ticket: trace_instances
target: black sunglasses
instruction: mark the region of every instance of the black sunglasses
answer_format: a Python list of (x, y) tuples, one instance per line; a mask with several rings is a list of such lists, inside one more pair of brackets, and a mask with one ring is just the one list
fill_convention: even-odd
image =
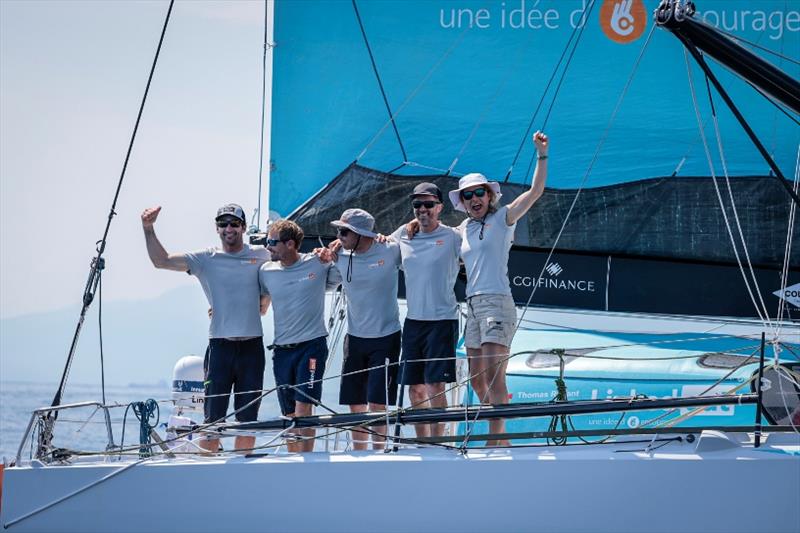
[(414, 209), (418, 209), (424, 206), (427, 209), (432, 209), (436, 205), (441, 202), (436, 201), (432, 201), (428, 200), (428, 201), (415, 200), (411, 202)]
[(244, 224), (240, 221), (236, 220), (219, 220), (221, 221), (216, 221), (216, 223), (217, 227), (221, 229), (230, 226), (234, 228), (239, 228)]
[(285, 240), (277, 239), (267, 239), (266, 242), (268, 246), (273, 247), (277, 246), (278, 244), (282, 242), (286, 242)]
[(337, 230), (338, 235), (342, 237), (347, 237), (350, 233), (352, 231), (346, 228), (339, 227)]
[(477, 198), (482, 198), (487, 192), (485, 188), (481, 187), (470, 191), (462, 191), (461, 194), (462, 198), (466, 200), (472, 200), (473, 195), (479, 197)]

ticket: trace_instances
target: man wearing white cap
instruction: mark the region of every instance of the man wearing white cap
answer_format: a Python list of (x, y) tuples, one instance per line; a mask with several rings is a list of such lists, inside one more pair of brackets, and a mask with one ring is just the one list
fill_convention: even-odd
[[(482, 403), (501, 404), (509, 402), (506, 382), (506, 373), (509, 351), (516, 327), (517, 316), (508, 278), (508, 259), (516, 224), (542, 195), (545, 187), (549, 141), (544, 133), (538, 131), (532, 136), (538, 157), (531, 187), (506, 206), (500, 206), (500, 185), (477, 173), (467, 174), (460, 179), (458, 189), (449, 192), (449, 197), (455, 209), (469, 214), (459, 227), (462, 235), (461, 256), (466, 268), (467, 282), (466, 294), (468, 315), (465, 328), (465, 343), (469, 360), (472, 385)], [(504, 433), (504, 420), (496, 419), (489, 422), (489, 432), (495, 434)], [(509, 445), (507, 440), (489, 440), (486, 445)]]
[[(221, 241), (221, 248), (213, 247), (193, 252), (174, 254), (168, 253), (157, 238), (153, 228), (162, 207), (147, 208), (141, 215), (148, 255), (156, 268), (185, 272), (197, 277), (213, 310), (209, 331), (209, 342), (204, 361), (206, 398), (204, 403), (205, 423), (211, 423), (226, 419), (230, 393), (233, 388), (237, 421), (256, 421), (259, 408), (265, 362), (260, 314), (266, 313), (265, 301), (260, 301), (258, 274), (260, 266), (269, 259), (269, 252), (262, 247), (252, 247), (243, 240), (246, 222), (243, 209), (238, 204), (226, 204), (217, 210), (216, 230)], [(256, 438), (249, 436), (240, 436), (235, 438), (235, 449), (246, 450), (253, 448)], [(219, 439), (201, 440), (201, 446), (210, 451), (218, 451)]]
[[(343, 288), (347, 298), (347, 334), (344, 341), (344, 357), (340, 393), (340, 404), (349, 406), (351, 412), (382, 411), (390, 404), (396, 403), (398, 364), (401, 340), (398, 302), (398, 270), (401, 264), (399, 245), (395, 242), (380, 243), (375, 240), (374, 217), (362, 209), (346, 209), (339, 220), (333, 221), (342, 249), (335, 257), (335, 264), (341, 275)], [(385, 426), (373, 426), (372, 441), (374, 450), (382, 448), (384, 443)], [(354, 449), (367, 450), (368, 436), (365, 431), (353, 430)], [(331, 259), (330, 251), (323, 249), (318, 252), (323, 260)]]

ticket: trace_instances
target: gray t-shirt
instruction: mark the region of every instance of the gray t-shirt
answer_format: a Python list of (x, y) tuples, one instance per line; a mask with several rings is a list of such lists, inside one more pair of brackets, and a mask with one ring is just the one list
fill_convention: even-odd
[(185, 254), (189, 269), (188, 273), (197, 277), (201, 284), (213, 311), (209, 332), (209, 338), (227, 338), (258, 337), (263, 335), (259, 309), (260, 300), (259, 295), (258, 272), (262, 264), (269, 259), (269, 253), (264, 247), (254, 247), (246, 243), (239, 253), (229, 253), (216, 248), (210, 248)]
[(480, 239), (482, 222), (471, 218), (466, 219), (458, 226), (462, 233), (461, 256), (465, 264), (467, 275), (466, 297), (484, 294), (498, 294), (511, 295), (511, 291), (508, 276), (508, 265), (509, 253), (513, 240), (516, 223), (508, 227), (506, 223), (507, 206), (503, 206), (494, 213), (487, 215), (483, 230), (483, 239)]
[(414, 320), (450, 320), (458, 318), (457, 305), (454, 291), (454, 287), (459, 268), (459, 256), (461, 245), (461, 236), (458, 229), (440, 224), (435, 230), (429, 233), (419, 231), (410, 241), (404, 224), (391, 235), (400, 245), (403, 269), (405, 273), (405, 279), (407, 306), (407, 317)]
[(335, 264), (342, 277), (342, 282), (347, 298), (348, 333), (357, 337), (374, 338), (386, 336), (400, 330), (399, 311), (397, 299), (398, 285), (398, 272), (401, 262), (399, 244), (392, 242), (381, 244), (376, 241), (366, 252), (353, 254), (352, 275), (352, 282), (347, 281), (347, 269), (352, 252), (342, 249), (338, 253), (338, 258)]
[(324, 301), (326, 289), (332, 289), (338, 286), (341, 280), (335, 268), (330, 264), (322, 264), (315, 254), (300, 254), (299, 260), (289, 267), (282, 266), (280, 262), (274, 261), (267, 262), (262, 265), (258, 276), (262, 294), (270, 294), (274, 320), (274, 343), (281, 345), (303, 342), (328, 335), (324, 320)]

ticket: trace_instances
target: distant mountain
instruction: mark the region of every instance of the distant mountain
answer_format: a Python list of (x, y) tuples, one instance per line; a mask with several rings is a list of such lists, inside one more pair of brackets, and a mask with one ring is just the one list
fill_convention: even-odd
[[(189, 354), (204, 355), (209, 321), (207, 314), (208, 305), (201, 288), (198, 284), (172, 290), (151, 300), (103, 302), (103, 334), (106, 383), (121, 385), (136, 383), (152, 384), (171, 379), (173, 365), (181, 357)], [(0, 320), (0, 381), (25, 381), (57, 383), (62, 373), (80, 310), (76, 308), (33, 314)], [(69, 378), (71, 383), (100, 383), (100, 358), (98, 328), (99, 303), (95, 301), (87, 315)], [(265, 330), (271, 330), (271, 317), (264, 320)]]

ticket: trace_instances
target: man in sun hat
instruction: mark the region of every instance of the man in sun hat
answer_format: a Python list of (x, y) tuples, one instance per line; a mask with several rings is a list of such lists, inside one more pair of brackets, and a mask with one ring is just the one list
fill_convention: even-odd
[[(517, 316), (508, 278), (508, 260), (517, 221), (524, 216), (543, 193), (546, 179), (549, 141), (544, 133), (537, 131), (532, 138), (538, 156), (531, 187), (506, 206), (500, 206), (501, 186), (478, 173), (470, 173), (460, 179), (458, 188), (449, 192), (449, 198), (455, 209), (469, 214), (459, 227), (462, 236), (461, 255), (467, 274), (467, 319), (464, 333), (472, 385), (482, 403), (503, 404), (508, 402), (506, 375), (509, 351), (516, 327)], [(505, 425), (502, 419), (490, 420), (489, 432), (493, 434), (504, 433)], [(486, 445), (508, 445), (506, 440), (489, 440)]]
[[(252, 247), (244, 242), (246, 219), (242, 207), (237, 204), (226, 204), (219, 208), (215, 218), (216, 230), (221, 242), (221, 247), (213, 247), (193, 252), (174, 254), (168, 253), (157, 238), (154, 227), (162, 207), (146, 208), (141, 216), (148, 255), (156, 268), (185, 272), (198, 278), (212, 309), (208, 345), (204, 362), (206, 399), (204, 403), (205, 423), (219, 422), (226, 418), (231, 388), (234, 392), (234, 403), (237, 421), (252, 421), (257, 420), (265, 363), (260, 314), (266, 311), (259, 297), (258, 271), (261, 265), (269, 259), (268, 251), (262, 247)], [(235, 438), (235, 448), (245, 450), (253, 448), (255, 437), (240, 436)], [(201, 446), (210, 451), (218, 451), (219, 439), (201, 440)]]
[[(416, 185), (409, 197), (418, 233), (409, 237), (407, 225), (403, 225), (392, 234), (392, 238), (399, 243), (406, 287), (407, 313), (402, 332), (402, 353), (400, 369), (401, 385), (409, 385), (409, 397), (412, 407), (419, 408), (448, 406), (445, 391), (446, 384), (456, 381), (455, 359), (458, 336), (458, 307), (454, 291), (454, 287), (459, 268), (461, 237), (457, 229), (442, 224), (439, 220), (443, 207), (441, 190), (433, 183), (424, 182)], [(444, 424), (415, 424), (417, 437), (444, 436)]]
[[(354, 208), (345, 210), (339, 219), (330, 223), (336, 227), (341, 249), (337, 255), (326, 249), (317, 250), (322, 260), (333, 260), (342, 277), (343, 288), (347, 298), (347, 334), (344, 341), (344, 357), (340, 393), (340, 404), (349, 406), (351, 412), (384, 411), (387, 403), (396, 403), (398, 363), (401, 341), (398, 302), (398, 270), (401, 264), (400, 247), (396, 242), (377, 243), (373, 217), (363, 209)], [(384, 443), (385, 426), (372, 426), (372, 447), (379, 450)], [(354, 449), (367, 449), (369, 435), (364, 431), (353, 430)]]

